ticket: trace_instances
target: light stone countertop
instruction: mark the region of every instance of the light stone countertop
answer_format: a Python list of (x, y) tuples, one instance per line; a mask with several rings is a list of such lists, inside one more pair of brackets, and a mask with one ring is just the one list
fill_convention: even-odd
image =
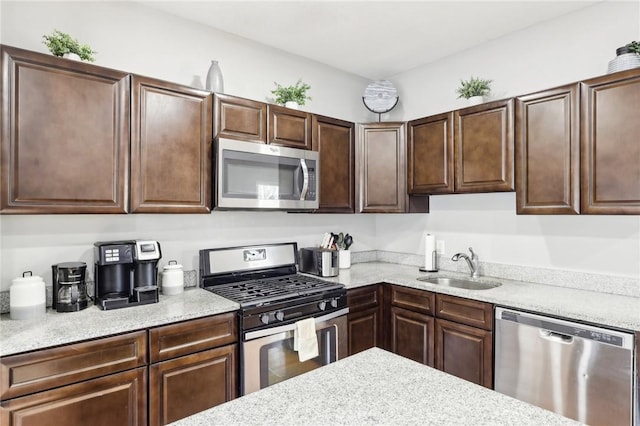
[(580, 423), (543, 409), (482, 387), (416, 362), (377, 348), (373, 348), (322, 367), (170, 424), (176, 426), (244, 425), (495, 425), (576, 425)]
[[(323, 279), (343, 283), (349, 289), (382, 282), (458, 296), (492, 303), (499, 305), (628, 330), (640, 331), (640, 298), (488, 277), (483, 277), (479, 280), (501, 281), (503, 286), (487, 290), (468, 290), (440, 286), (416, 280), (419, 276), (445, 276), (468, 277), (463, 274), (447, 271), (436, 273), (419, 272), (418, 267), (381, 262), (353, 263), (350, 269), (341, 269), (339, 276)], [(198, 288), (189, 288), (182, 295), (168, 296), (160, 295), (160, 303), (105, 311), (93, 306), (79, 312), (69, 313), (58, 313), (51, 309), (41, 319), (22, 321), (10, 320), (8, 313), (0, 316), (0, 357), (95, 338), (237, 310), (238, 304)]]
[(502, 306), (525, 310), (627, 330), (640, 331), (640, 298), (603, 293), (549, 285), (510, 280), (493, 277), (482, 277), (477, 281), (496, 281), (502, 283), (500, 287), (484, 290), (468, 290), (429, 283), (417, 280), (418, 277), (456, 277), (470, 279), (468, 275), (447, 271), (433, 273), (419, 272), (418, 267), (379, 262), (353, 264), (350, 269), (341, 269), (338, 276), (325, 279), (342, 283), (349, 289), (382, 282), (488, 302)]
[(60, 345), (172, 323), (212, 315), (234, 311), (240, 308), (238, 304), (200, 288), (191, 288), (178, 295), (168, 296), (160, 295), (159, 303), (102, 311), (95, 304), (79, 312), (59, 313), (51, 309), (41, 318), (30, 320), (11, 320), (9, 314), (5, 314), (0, 317), (0, 357), (53, 346)]

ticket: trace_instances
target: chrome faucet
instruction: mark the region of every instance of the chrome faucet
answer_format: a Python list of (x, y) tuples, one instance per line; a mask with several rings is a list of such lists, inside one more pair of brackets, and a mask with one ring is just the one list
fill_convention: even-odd
[(479, 278), (478, 263), (478, 257), (475, 253), (471, 247), (468, 248), (471, 254), (471, 257), (464, 253), (459, 253), (455, 254), (452, 258), (453, 261), (457, 261), (461, 259), (461, 258), (466, 260), (471, 272), (471, 278)]

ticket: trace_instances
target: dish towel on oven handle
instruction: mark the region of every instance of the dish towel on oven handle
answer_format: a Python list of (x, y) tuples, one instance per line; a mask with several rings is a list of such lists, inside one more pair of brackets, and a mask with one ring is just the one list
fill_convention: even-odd
[(319, 355), (318, 348), (318, 344), (315, 323), (315, 318), (308, 318), (296, 322), (294, 332), (294, 350), (298, 351), (299, 361), (303, 362), (316, 357)]

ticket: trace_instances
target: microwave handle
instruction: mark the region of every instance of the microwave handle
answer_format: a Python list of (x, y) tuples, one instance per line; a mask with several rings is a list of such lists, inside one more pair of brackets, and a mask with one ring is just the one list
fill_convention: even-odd
[(300, 163), (302, 171), (303, 179), (303, 184), (300, 195), (300, 200), (305, 200), (309, 187), (309, 172), (306, 163), (305, 159), (300, 159)]

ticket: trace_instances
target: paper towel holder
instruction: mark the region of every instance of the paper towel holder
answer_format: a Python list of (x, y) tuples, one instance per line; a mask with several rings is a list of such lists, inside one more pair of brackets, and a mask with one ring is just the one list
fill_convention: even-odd
[(421, 267), (420, 266), (419, 271), (424, 272), (438, 272), (437, 251), (435, 250), (433, 251), (432, 252), (432, 263), (433, 269), (426, 269), (425, 267)]

